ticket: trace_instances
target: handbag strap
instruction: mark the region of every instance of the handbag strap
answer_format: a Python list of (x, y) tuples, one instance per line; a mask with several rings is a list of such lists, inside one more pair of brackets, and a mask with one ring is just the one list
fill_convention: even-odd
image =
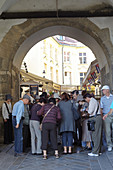
[(54, 106), (54, 104), (47, 112), (44, 116), (43, 120), (42, 121), (43, 124), (45, 118)]
[(6, 102), (4, 102), (5, 105), (8, 112), (8, 114), (10, 114), (9, 109)]
[(99, 108), (99, 102), (98, 105), (95, 116), (96, 118)]

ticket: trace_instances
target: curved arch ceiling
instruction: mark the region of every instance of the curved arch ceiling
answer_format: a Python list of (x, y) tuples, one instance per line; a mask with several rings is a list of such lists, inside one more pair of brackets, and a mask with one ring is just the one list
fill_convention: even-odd
[(16, 55), (14, 56), (13, 65), (18, 68), (20, 69), (22, 61), (27, 53), (35, 44), (44, 39), (51, 36), (58, 35), (62, 35), (70, 37), (77, 40), (81, 42), (90, 48), (95, 55), (99, 63), (101, 70), (107, 63), (107, 61), (104, 53), (102, 49), (95, 39), (88, 34), (76, 28), (71, 27), (67, 26), (52, 26), (43, 29), (35, 33), (25, 40), (21, 45), (17, 51)]

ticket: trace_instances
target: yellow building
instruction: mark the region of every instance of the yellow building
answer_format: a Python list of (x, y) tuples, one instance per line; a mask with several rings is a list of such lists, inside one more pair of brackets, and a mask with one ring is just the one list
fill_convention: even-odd
[[(67, 87), (72, 89), (76, 87), (80, 87), (80, 86), (90, 64), (95, 58), (95, 57), (91, 50), (83, 44), (75, 40), (68, 37), (62, 36), (57, 36), (59, 35), (56, 36), (47, 38), (43, 40), (38, 43), (29, 51), (24, 59), (23, 63), (26, 63), (28, 71), (29, 72), (47, 79), (51, 80), (55, 83), (61, 85), (67, 86)], [(22, 63), (22, 69), (24, 69), (24, 67)]]

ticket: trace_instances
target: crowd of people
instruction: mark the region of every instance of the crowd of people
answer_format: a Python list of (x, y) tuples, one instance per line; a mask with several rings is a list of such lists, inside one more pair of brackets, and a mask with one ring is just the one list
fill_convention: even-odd
[(53, 93), (52, 96), (47, 96), (47, 92), (43, 92), (41, 96), (35, 96), (35, 100), (29, 93), (24, 95), (22, 99), (15, 103), (12, 111), (11, 103), (12, 95), (6, 95), (6, 100), (3, 104), (2, 108), (2, 112), (4, 124), (4, 144), (10, 144), (13, 140), (13, 130), (14, 132), (14, 156), (21, 156), (23, 153), (29, 151), (27, 150), (31, 145), (31, 153), (34, 155), (43, 155), (43, 159), (47, 159), (48, 145), (49, 145), (53, 148), (55, 157), (59, 158), (58, 144), (61, 143), (63, 150), (63, 154), (73, 154), (73, 146), (80, 146), (84, 150), (89, 150), (88, 156), (97, 156), (101, 155), (102, 151), (102, 146), (109, 151), (112, 151), (113, 146), (111, 132), (112, 132), (111, 123), (113, 123), (113, 96), (110, 92), (110, 87), (106, 85), (102, 87), (102, 91), (104, 95), (99, 101), (96, 100), (94, 95), (83, 91), (80, 95), (78, 90), (74, 90), (71, 94), (63, 93), (59, 97), (58, 93)]

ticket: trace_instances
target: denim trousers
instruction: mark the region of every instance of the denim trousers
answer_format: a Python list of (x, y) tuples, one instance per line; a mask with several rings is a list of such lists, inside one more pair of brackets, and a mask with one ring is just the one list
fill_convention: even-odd
[(23, 124), (23, 120), (21, 120), (19, 124), (19, 128), (16, 128), (17, 123), (16, 118), (13, 117), (12, 120), (14, 130), (14, 134), (15, 148), (14, 149), (15, 153), (22, 153), (23, 151), (23, 137), (22, 132)]
[(62, 135), (62, 140), (63, 146), (69, 146), (67, 147), (72, 146), (73, 142), (73, 132), (69, 132), (71, 131), (67, 132), (63, 132)]

